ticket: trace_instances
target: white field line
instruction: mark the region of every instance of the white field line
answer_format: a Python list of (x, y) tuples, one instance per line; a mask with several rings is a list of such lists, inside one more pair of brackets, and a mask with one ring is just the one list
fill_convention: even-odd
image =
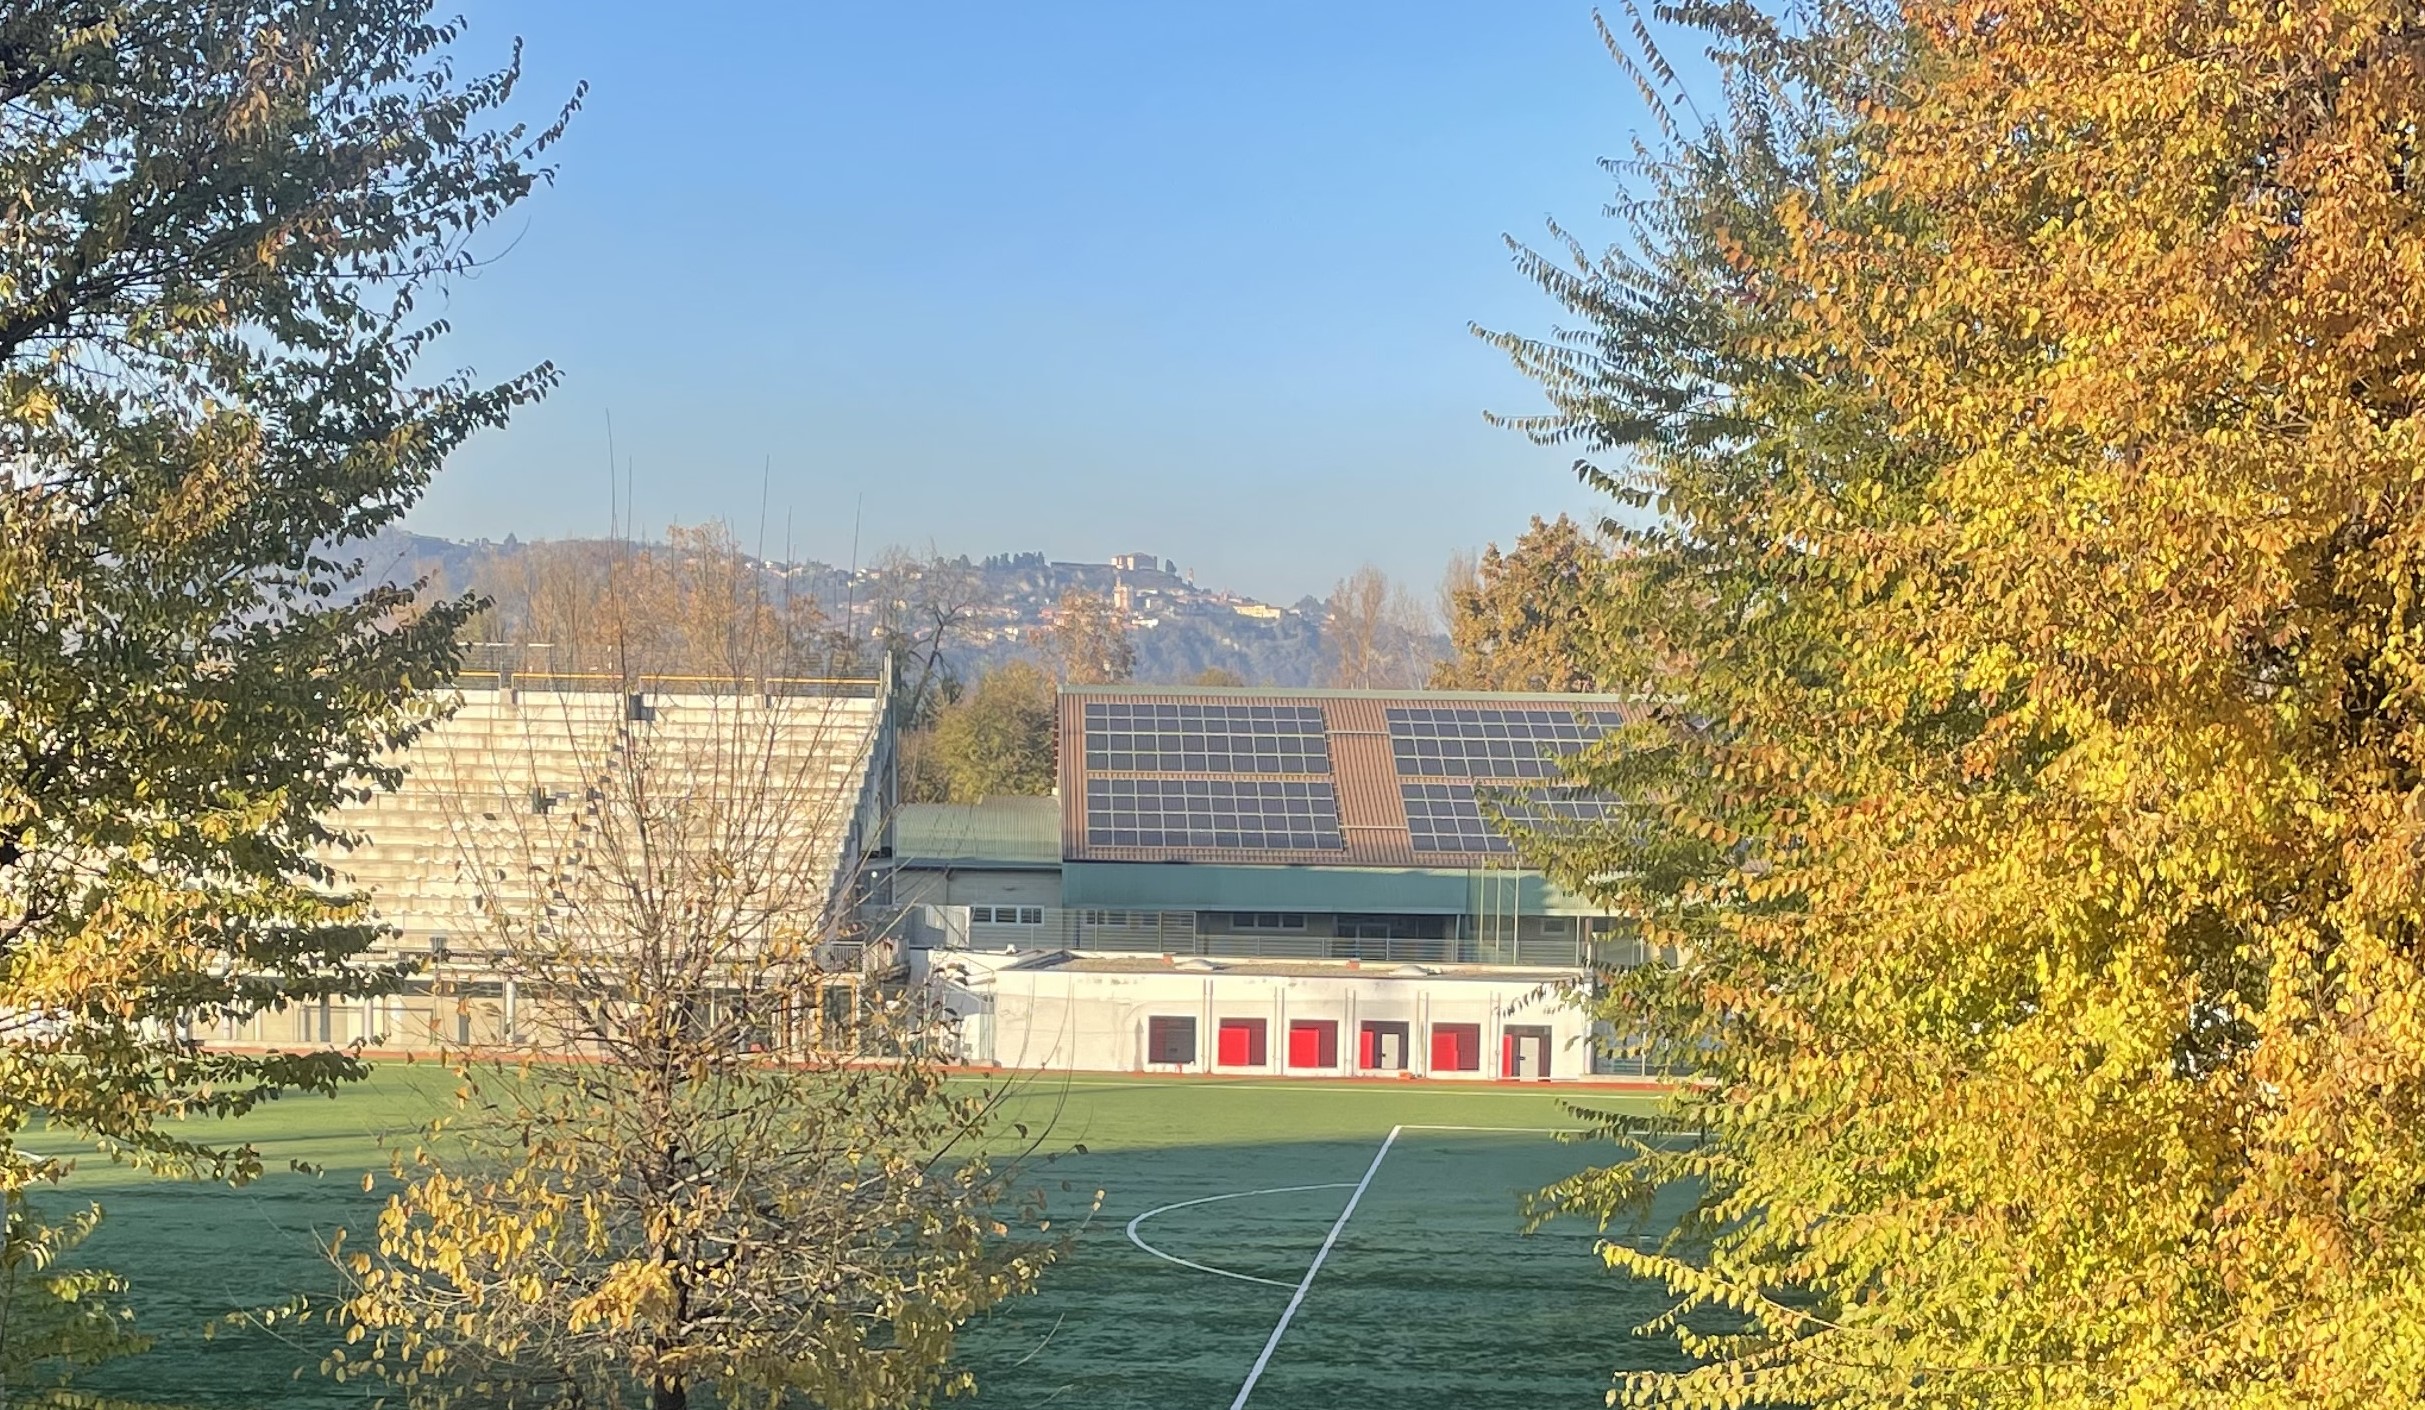
[(1582, 1134), (1586, 1128), (1420, 1124), (1409, 1123), (1395, 1128), (1404, 1131), (1491, 1132), (1537, 1134)]
[(1243, 1409), (1315, 1278), (1403, 1127), (1391, 1128), (1362, 1178), (1355, 1185), (1345, 1205), (1297, 1286), (1279, 1320), (1233, 1401), (1231, 1410)]
[(1171, 1211), (1218, 1202), (1274, 1194), (1345, 1188), (1349, 1182), (1329, 1183), (1270, 1188), (1221, 1194), (1167, 1204), (1141, 1213), (1130, 1220), (1126, 1227), (1127, 1238), (1140, 1249), (1155, 1257), (1180, 1266), (1229, 1278), (1283, 1288), (1296, 1286), (1283, 1281), (1235, 1272), (1177, 1257), (1148, 1244), (1138, 1233), (1138, 1227), (1147, 1220)]

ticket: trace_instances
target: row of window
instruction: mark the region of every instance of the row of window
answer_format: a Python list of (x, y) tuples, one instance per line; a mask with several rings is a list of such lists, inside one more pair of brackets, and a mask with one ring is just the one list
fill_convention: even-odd
[[(1340, 916), (1335, 925), (1340, 938), (1400, 939), (1405, 938), (1443, 938), (1446, 926), (1438, 917), (1372, 917)], [(1041, 926), (1045, 918), (1041, 906), (971, 905), (969, 919), (975, 924)], [(1302, 932), (1307, 928), (1307, 914), (1294, 912), (1231, 912), (1231, 929)], [(1128, 927), (1156, 924), (1159, 913), (1089, 910), (1083, 913), (1085, 925), (1102, 927)], [(1568, 917), (1541, 917), (1536, 921), (1543, 936), (1563, 937), (1570, 933)], [(434, 938), (432, 953), (444, 959), (443, 936)]]
[[(1411, 1024), (1395, 1021), (1368, 1021), (1360, 1024), (1356, 1068), (1368, 1071), (1405, 1071), (1410, 1067)], [(1265, 1018), (1230, 1018), (1217, 1022), (1213, 1063), (1218, 1067), (1263, 1068), (1270, 1064)], [(1187, 1015), (1154, 1015), (1147, 1019), (1147, 1062), (1153, 1065), (1192, 1065), (1199, 1060), (1198, 1018)], [(1477, 1023), (1435, 1023), (1429, 1026), (1432, 1072), (1480, 1072), (1482, 1026)], [(1335, 1069), (1338, 1065), (1339, 1023), (1326, 1020), (1294, 1020), (1288, 1024), (1286, 1066), (1301, 1069)]]

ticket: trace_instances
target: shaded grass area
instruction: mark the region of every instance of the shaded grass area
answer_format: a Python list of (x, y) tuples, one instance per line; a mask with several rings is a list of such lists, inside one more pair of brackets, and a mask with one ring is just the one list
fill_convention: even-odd
[[(1024, 1079), (1003, 1107), (1005, 1148), (1023, 1144), (1009, 1124), (1024, 1124), (1039, 1150), (1032, 1176), (1073, 1247), (1039, 1293), (970, 1328), (964, 1358), (980, 1379), (979, 1406), (1228, 1407), (1349, 1194), (1342, 1188), (1243, 1197), (1154, 1214), (1139, 1233), (1174, 1256), (1289, 1286), (1228, 1279), (1160, 1261), (1132, 1245), (1124, 1228), (1138, 1214), (1202, 1196), (1358, 1181), (1392, 1126), (1571, 1127), (1570, 1103), (1646, 1111), (1648, 1099), (1536, 1088), (1041, 1077)], [(1532, 1132), (1407, 1132), (1381, 1165), (1273, 1355), (1250, 1403), (1268, 1410), (1331, 1410), (1344, 1405), (1530, 1407), (1599, 1405), (1612, 1368), (1672, 1363), (1672, 1352), (1627, 1335), (1664, 1303), (1603, 1269), (1580, 1226), (1519, 1235), (1517, 1196), (1613, 1153)], [(214, 1410), (267, 1405), (329, 1407), (367, 1404), (376, 1386), (329, 1384), (316, 1367), (336, 1333), (326, 1325), (230, 1326), (229, 1315), (337, 1288), (320, 1250), (339, 1226), (365, 1240), (392, 1185), (382, 1138), (404, 1141), (451, 1106), (456, 1079), (436, 1066), (389, 1064), (343, 1096), (272, 1102), (232, 1128), (259, 1146), (270, 1174), (243, 1189), (160, 1181), (126, 1169), (88, 1163), (47, 1205), (99, 1200), (108, 1217), (83, 1254), (128, 1275), (142, 1327), (160, 1339), (155, 1352), (91, 1375), (88, 1388)], [(288, 1171), (290, 1160), (321, 1166), (319, 1175)]]

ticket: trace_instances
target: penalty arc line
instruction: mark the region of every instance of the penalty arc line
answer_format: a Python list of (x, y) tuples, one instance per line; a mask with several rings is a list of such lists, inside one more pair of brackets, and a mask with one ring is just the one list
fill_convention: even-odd
[(1243, 1409), (1319, 1271), (1355, 1210), (1359, 1201), (1404, 1127), (1394, 1125), (1362, 1177), (1355, 1185), (1345, 1205), (1306, 1271), (1232, 1403), (1231, 1410)]
[(1218, 1202), (1267, 1195), (1349, 1187), (1347, 1182), (1330, 1182), (1319, 1184), (1272, 1188), (1221, 1194), (1178, 1202), (1145, 1211), (1131, 1219), (1126, 1226), (1127, 1237), (1138, 1248), (1157, 1258), (1180, 1266), (1229, 1278), (1283, 1288), (1292, 1287), (1290, 1283), (1214, 1267), (1171, 1255), (1145, 1242), (1138, 1232), (1138, 1227), (1147, 1220), (1172, 1211)]

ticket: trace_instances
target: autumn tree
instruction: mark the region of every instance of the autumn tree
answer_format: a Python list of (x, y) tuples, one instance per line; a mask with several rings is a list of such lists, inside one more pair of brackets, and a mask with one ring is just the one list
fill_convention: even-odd
[[(206, 1052), (181, 1034), (293, 1002), (379, 993), (395, 976), (364, 958), (377, 930), (318, 858), (337, 842), (324, 820), (341, 799), (385, 780), (381, 754), (419, 727), (422, 688), (449, 675), (465, 603), (413, 603), (409, 589), (369, 584), (345, 548), (404, 515), (454, 448), (546, 390), (556, 374), (544, 366), (494, 385), (419, 369), (444, 326), (419, 309), (483, 255), (485, 232), (550, 175), (541, 160), (562, 129), (491, 125), (516, 86), (519, 65), (462, 80), (451, 49), (458, 27), (432, 23), (421, 0), (20, 0), (0, 11), (0, 632), (0, 1178), (11, 1280), (60, 1235), (28, 1216), (25, 1190), (68, 1173), (61, 1151), (83, 1138), (150, 1169), (244, 1179), (260, 1168), (255, 1151), (184, 1118), (238, 1114), (283, 1091), (326, 1091), (364, 1072), (351, 1054)], [(37, 1112), (51, 1135), (39, 1154), (18, 1143)], [(0, 1349), (15, 1394), (27, 1347)]]
[(1747, 6), (1700, 9), (1729, 102), (1702, 128), (1672, 119), (1614, 248), (1521, 256), (1581, 331), (1501, 341), (1553, 403), (1525, 428), (1584, 457), (1586, 478), (1663, 516), (1628, 536), (1599, 617), (1595, 677), (1649, 701), (1643, 720), (1578, 765), (1578, 779), (1634, 801), (1627, 827), (1529, 844), (1552, 873), (1604, 896), (1690, 960), (1615, 983), (1605, 1016), (1698, 1063), (1710, 1081), (1680, 1096), (1669, 1138), (1551, 1193), (1547, 1207), (1609, 1217), (1669, 1183), (1700, 1190), (1699, 1212), (1664, 1249), (1610, 1242), (1608, 1258), (1676, 1291), (1671, 1331), (1708, 1364), (1626, 1382), (1634, 1403), (1687, 1406), (2364, 1407), (2412, 1400), (2425, 1320), (2418, 1185), (2425, 1177), (2425, 946), (2421, 946), (2425, 536), (2418, 443), (2425, 374), (2412, 325), (2425, 277), (2425, 198), (2415, 178), (2419, 26), (2406, 6), (1822, 5), (1775, 22)]
[(1126, 623), (1110, 601), (1099, 594), (1075, 588), (1066, 591), (1056, 605), (1047, 645), (1060, 681), (1067, 684), (1110, 684), (1126, 681), (1133, 675), (1135, 658)]
[(537, 542), (485, 560), (470, 585), (487, 604), (472, 629), (497, 653), (493, 665), (527, 674), (735, 676), (760, 671), (775, 677), (818, 677), (837, 669), (862, 669), (841, 647), (818, 602), (806, 593), (794, 594), (722, 521), (668, 527), (660, 543), (581, 538)]
[(943, 801), (972, 803), (990, 796), (1049, 796), (1056, 783), (1057, 691), (1051, 679), (1039, 668), (1027, 662), (1011, 662), (985, 675), (965, 697), (944, 708), (935, 726), (932, 744), (944, 787)]
[(914, 1407), (969, 1383), (953, 1352), (962, 1323), (1031, 1285), (1051, 1245), (1008, 1237), (1011, 1171), (984, 1156), (996, 1090), (946, 1079), (938, 1024), (918, 994), (864, 983), (858, 956), (865, 945), (851, 840), (882, 824), (859, 785), (880, 733), (877, 701), (742, 693), (658, 695), (635, 720), (620, 693), (526, 695), (522, 709), (540, 712), (527, 752), (504, 751), (448, 805), (470, 902), (465, 938), (514, 999), (502, 1042), (448, 1050), (463, 1085), (458, 1106), (414, 1150), (367, 1246), (336, 1250), (355, 1287), (340, 1315), (353, 1329), (328, 1364), (341, 1379), (381, 1378), (414, 1406), (649, 1406), (810, 1404), (832, 1410)]
[(876, 633), (892, 660), (902, 721), (911, 729), (933, 725), (942, 707), (958, 695), (962, 683), (952, 656), (967, 640), (989, 598), (983, 576), (964, 560), (952, 560), (932, 553), (922, 558), (895, 547), (880, 557), (875, 569), (884, 594), (878, 605)]
[(1607, 549), (1573, 519), (1561, 514), (1553, 523), (1536, 518), (1504, 554), (1494, 543), (1461, 571), (1452, 571), (1442, 588), (1451, 654), (1434, 667), (1428, 683), (1435, 689), (1547, 692), (1590, 692), (1599, 688), (1589, 671), (1595, 603), (1607, 565)]
[(1408, 688), (1420, 684), (1432, 663), (1431, 625), (1413, 594), (1370, 563), (1339, 582), (1327, 602), (1321, 636), (1326, 683), (1343, 688), (1366, 689)]
[(1248, 683), (1241, 674), (1225, 667), (1211, 666), (1198, 671), (1187, 680), (1186, 684), (1197, 687), (1238, 689), (1246, 687)]

